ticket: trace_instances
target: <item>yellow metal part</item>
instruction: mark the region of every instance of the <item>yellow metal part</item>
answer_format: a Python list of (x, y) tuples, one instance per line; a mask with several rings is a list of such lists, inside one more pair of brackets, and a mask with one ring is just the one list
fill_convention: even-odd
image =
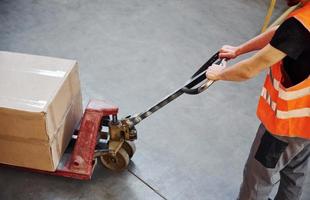
[(119, 151), (122, 146), (124, 142), (124, 140), (118, 141), (111, 141), (113, 140), (109, 141), (109, 153), (115, 156), (118, 151)]
[(115, 123), (110, 122), (109, 127), (110, 136), (110, 140), (115, 141), (121, 141), (119, 140), (124, 139), (125, 127), (123, 127), (121, 123), (113, 124)]
[(114, 141), (127, 140), (131, 140), (131, 141), (136, 139), (136, 135), (137, 133), (134, 127), (130, 128), (126, 121), (120, 121), (117, 123), (110, 122), (109, 126), (110, 140)]
[(264, 23), (262, 28), (261, 32), (264, 32), (267, 28), (269, 24), (270, 20), (271, 17), (276, 3), (276, 0), (271, 0), (270, 3), (269, 8), (268, 8)]
[(285, 20), (287, 16), (297, 8), (301, 5), (299, 4), (298, 4), (289, 8), (279, 17), (269, 26), (268, 26), (276, 3), (276, 0), (271, 0), (270, 3), (265, 19), (261, 32), (265, 32), (265, 31), (270, 29), (271, 28), (280, 24)]

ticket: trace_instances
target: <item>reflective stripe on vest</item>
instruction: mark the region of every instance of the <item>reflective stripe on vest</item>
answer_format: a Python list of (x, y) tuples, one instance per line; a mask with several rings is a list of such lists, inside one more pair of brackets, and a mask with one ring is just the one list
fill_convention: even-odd
[[(309, 77), (300, 83), (289, 88), (285, 88), (281, 83), (284, 78), (282, 71), (283, 70), (282, 61), (273, 65), (266, 77), (264, 86), (262, 90), (258, 105), (257, 114), (260, 120), (271, 133), (282, 136), (295, 137), (310, 139), (310, 77)], [(308, 1), (303, 7), (292, 13), (289, 17), (294, 17), (298, 20), (310, 31), (310, 4)]]
[[(286, 119), (294, 117), (309, 117), (310, 115), (310, 108), (306, 108), (294, 109), (287, 111), (277, 109), (277, 103), (271, 99), (271, 98), (266, 88), (264, 87), (263, 87), (261, 95), (262, 97), (267, 103), (275, 113), (275, 116), (280, 119)], [(310, 86), (308, 89), (308, 96), (310, 93)], [(304, 93), (304, 91), (301, 92)], [(299, 96), (299, 94), (296, 95)], [(309, 125), (310, 127), (310, 124)]]

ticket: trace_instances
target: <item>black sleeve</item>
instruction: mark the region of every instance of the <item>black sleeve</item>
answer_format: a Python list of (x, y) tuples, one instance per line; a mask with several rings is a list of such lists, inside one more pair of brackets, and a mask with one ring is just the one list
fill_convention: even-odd
[(307, 47), (309, 43), (307, 36), (308, 35), (308, 31), (298, 20), (293, 17), (292, 17), (288, 19), (282, 24), (280, 26), (276, 31), (270, 43), (270, 45), (279, 50), (283, 52), (293, 59), (297, 59), (300, 55)]

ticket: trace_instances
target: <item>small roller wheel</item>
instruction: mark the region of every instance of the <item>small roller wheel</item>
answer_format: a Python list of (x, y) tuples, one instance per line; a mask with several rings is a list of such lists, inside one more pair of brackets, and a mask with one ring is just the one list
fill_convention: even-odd
[(120, 148), (118, 152), (117, 151), (116, 156), (112, 156), (111, 154), (106, 154), (101, 156), (100, 158), (103, 165), (107, 168), (113, 171), (120, 171), (126, 169), (129, 163), (129, 156), (127, 152), (122, 148)]
[(123, 145), (122, 146), (123, 150), (124, 148), (127, 153), (128, 153), (130, 159), (131, 158), (132, 158), (136, 150), (136, 147), (134, 142), (132, 141), (124, 141)]

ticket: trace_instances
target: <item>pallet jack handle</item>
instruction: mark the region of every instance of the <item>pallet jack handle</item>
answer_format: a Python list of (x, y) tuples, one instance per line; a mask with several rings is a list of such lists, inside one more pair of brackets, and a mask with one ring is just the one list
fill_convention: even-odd
[(225, 59), (220, 59), (219, 56), (219, 52), (218, 52), (212, 56), (204, 65), (193, 74), (191, 78), (182, 89), (183, 92), (190, 95), (195, 95), (200, 93), (204, 91), (209, 87), (216, 81), (213, 80), (208, 80), (206, 76), (206, 72), (207, 70), (212, 64), (223, 65), (225, 61)]
[(224, 63), (225, 59), (220, 59), (219, 56), (219, 52), (217, 52), (201, 67), (199, 68), (183, 86), (164, 98), (154, 105), (145, 111), (134, 115), (133, 116), (129, 116), (122, 120), (130, 127), (133, 127), (166, 105), (180, 96), (185, 93), (186, 94), (195, 95), (201, 93), (214, 83), (214, 81), (212, 80), (208, 80), (206, 76), (206, 72), (209, 67), (214, 64), (221, 65), (225, 64)]

